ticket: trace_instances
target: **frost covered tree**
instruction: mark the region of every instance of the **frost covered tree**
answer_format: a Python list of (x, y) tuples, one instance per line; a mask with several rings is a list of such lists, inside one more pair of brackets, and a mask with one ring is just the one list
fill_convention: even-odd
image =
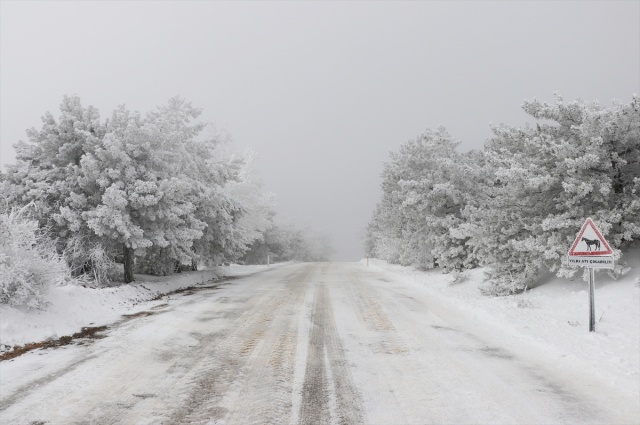
[(248, 245), (246, 250), (238, 260), (242, 264), (266, 264), (270, 261), (285, 261), (284, 256), (281, 255), (283, 251), (283, 242), (280, 230), (275, 223), (275, 212), (271, 211), (269, 218), (269, 224), (261, 236)]
[(639, 184), (640, 168), (640, 102), (636, 95), (629, 104), (616, 103), (612, 108), (603, 108), (599, 104), (580, 101), (566, 103), (558, 95), (554, 104), (526, 100), (523, 109), (540, 122), (534, 126), (519, 128), (502, 125), (493, 127), (495, 136), (487, 142), (484, 152), (487, 172), (493, 177), (491, 183), (484, 186), (483, 201), (478, 205), (469, 205), (463, 213), (467, 223), (460, 233), (470, 237), (469, 244), (484, 265), (488, 266), (488, 292), (500, 294), (520, 291), (533, 284), (540, 271), (546, 269), (566, 277), (576, 272), (566, 265), (565, 253), (586, 216), (593, 218), (616, 250), (636, 240), (640, 234)]
[(191, 262), (194, 256), (194, 243), (203, 237), (212, 210), (218, 207), (220, 188), (237, 173), (237, 165), (217, 161), (215, 152), (218, 142), (213, 138), (197, 138), (204, 127), (202, 123), (191, 123), (201, 112), (180, 98), (173, 98), (166, 104), (142, 118), (138, 113), (131, 113), (123, 107), (116, 110), (107, 125), (103, 143), (81, 161), (86, 178), (85, 183), (94, 187), (102, 194), (101, 202), (94, 208), (84, 213), (88, 225), (97, 235), (122, 245), (126, 282), (133, 280), (133, 256), (146, 257), (147, 271), (170, 273), (165, 268), (175, 262)]
[(139, 270), (160, 274), (171, 273), (176, 264), (193, 262), (215, 256), (225, 259), (242, 254), (246, 240), (238, 240), (240, 236), (251, 237), (248, 223), (241, 230), (237, 226), (238, 220), (251, 210), (224, 190), (226, 183), (237, 180), (242, 167), (242, 159), (220, 154), (218, 139), (202, 135), (205, 124), (197, 121), (200, 111), (181, 98), (173, 98), (166, 104), (144, 115), (129, 111), (123, 106), (116, 109), (109, 120), (102, 124), (95, 108), (83, 108), (78, 97), (65, 97), (61, 106), (61, 117), (56, 121), (50, 113), (44, 116), (42, 129), (28, 131), (29, 142), (17, 144), (17, 164), (10, 167), (0, 183), (3, 195), (12, 206), (33, 203), (41, 226), (50, 228), (73, 263), (82, 271), (96, 270), (92, 260), (123, 257), (126, 283), (133, 280), (134, 262), (137, 256)]
[(382, 259), (391, 263), (401, 263), (401, 258), (403, 250), (403, 224), (405, 220), (403, 218), (394, 207), (393, 198), (389, 193), (383, 190), (383, 197), (374, 210), (372, 217), (366, 228), (365, 245), (365, 252), (368, 256)]
[(31, 204), (30, 215), (39, 222), (40, 227), (48, 229), (50, 234), (55, 236), (60, 243), (59, 249), (64, 248), (69, 241), (73, 239), (72, 245), (78, 247), (67, 252), (67, 259), (76, 275), (86, 266), (96, 249), (100, 250), (100, 245), (82, 218), (82, 212), (100, 201), (100, 193), (82, 185), (83, 173), (80, 162), (84, 155), (100, 144), (105, 131), (97, 110), (91, 106), (83, 107), (78, 97), (64, 96), (60, 109), (60, 114), (57, 121), (51, 113), (46, 113), (42, 118), (42, 128), (38, 130), (34, 128), (27, 130), (28, 141), (19, 141), (15, 146), (16, 152), (16, 165), (7, 165), (7, 172), (0, 185), (0, 190), (9, 205), (20, 207)]
[[(552, 104), (536, 101), (525, 101), (523, 109), (539, 122), (520, 128), (503, 125), (493, 126), (494, 136), (486, 143), (483, 151), (460, 154), (455, 149), (455, 144), (444, 130), (430, 131), (403, 146), (384, 167), (382, 187), (383, 195), (367, 228), (366, 246), (368, 254), (391, 261), (423, 267), (441, 266), (446, 269), (457, 269), (478, 263), (487, 267), (487, 293), (502, 294), (517, 292), (531, 286), (542, 270), (549, 270), (561, 276), (569, 276), (576, 272), (566, 264), (566, 251), (586, 217), (592, 217), (607, 237), (619, 258), (623, 248), (637, 241), (640, 234), (640, 102), (636, 95), (629, 103), (616, 102), (610, 107), (580, 101), (566, 102), (558, 95)], [(624, 264), (621, 260), (613, 274), (624, 273)]]
[(319, 262), (329, 261), (334, 251), (331, 238), (326, 231), (309, 223), (303, 223), (302, 225), (294, 226), (291, 230), (288, 248), (290, 253), (289, 259), (300, 261)]
[(233, 219), (232, 236), (229, 243), (217, 252), (226, 254), (215, 260), (219, 263), (223, 261), (234, 261), (239, 259), (258, 241), (264, 239), (265, 232), (273, 226), (273, 209), (275, 205), (275, 195), (264, 191), (261, 182), (256, 176), (254, 170), (255, 152), (248, 150), (240, 157), (241, 165), (236, 179), (228, 182), (223, 189), (223, 195), (229, 199), (233, 199), (238, 209), (228, 213)]
[(34, 209), (42, 223), (50, 226), (64, 237), (70, 230), (68, 224), (61, 211), (78, 208), (75, 195), (81, 192), (80, 185), (81, 171), (80, 162), (85, 153), (99, 143), (104, 133), (104, 127), (100, 122), (98, 111), (94, 107), (83, 108), (79, 98), (65, 96), (60, 107), (61, 114), (57, 121), (50, 112), (42, 118), (43, 125), (41, 130), (31, 129), (27, 130), (28, 142), (20, 141), (15, 146), (17, 164), (7, 166), (7, 172), (2, 189), (9, 203), (24, 204), (34, 203)]
[(308, 223), (297, 223), (290, 219), (279, 218), (273, 211), (270, 216), (271, 225), (263, 234), (261, 238), (256, 239), (249, 247), (248, 251), (239, 259), (246, 264), (267, 264), (267, 257), (272, 261), (297, 261), (314, 262), (329, 261), (334, 251), (330, 236), (324, 231)]
[(368, 228), (368, 238), (371, 254), (389, 261), (425, 268), (441, 267), (448, 270), (475, 266), (475, 258), (471, 256), (466, 244), (468, 237), (460, 235), (454, 231), (463, 223), (461, 212), (467, 204), (473, 201), (479, 166), (477, 152), (462, 154), (457, 151), (458, 144), (442, 126), (436, 130), (428, 130), (417, 138), (402, 145), (398, 152), (391, 153), (391, 159), (384, 167), (382, 184), (383, 196), (375, 211), (374, 216)]

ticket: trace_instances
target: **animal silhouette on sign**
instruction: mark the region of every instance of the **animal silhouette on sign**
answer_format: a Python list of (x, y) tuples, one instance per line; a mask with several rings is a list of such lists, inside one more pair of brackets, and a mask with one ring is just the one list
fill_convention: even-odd
[(583, 237), (582, 240), (583, 241), (587, 244), (587, 251), (592, 251), (591, 245), (592, 246), (593, 245), (594, 246), (596, 250), (600, 250), (600, 240), (596, 239), (594, 240), (588, 239)]

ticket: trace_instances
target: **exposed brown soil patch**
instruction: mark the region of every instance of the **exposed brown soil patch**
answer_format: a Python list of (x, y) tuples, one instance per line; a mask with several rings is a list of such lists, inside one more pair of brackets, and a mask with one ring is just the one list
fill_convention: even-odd
[[(53, 348), (71, 344), (74, 340), (81, 339), (100, 339), (106, 336), (99, 333), (109, 329), (108, 325), (98, 327), (83, 327), (80, 332), (71, 335), (63, 336), (55, 340), (51, 340), (40, 342), (28, 343), (22, 346), (16, 345), (9, 351), (0, 353), (0, 361), (9, 360), (33, 350), (40, 349)], [(158, 300), (167, 296), (181, 293), (185, 295), (191, 295), (200, 290), (211, 289), (215, 289), (227, 284), (231, 281), (239, 278), (242, 276), (224, 277), (216, 282), (214, 279), (215, 284), (206, 286), (192, 286), (180, 289), (167, 293), (159, 295), (151, 300)], [(120, 322), (129, 320), (140, 317), (145, 317), (153, 315), (157, 313), (156, 311), (143, 311), (135, 313), (122, 315), (123, 319)], [(165, 303), (153, 308), (158, 308), (169, 305)]]
[(146, 311), (141, 311), (136, 313), (130, 314), (123, 314), (122, 317), (123, 317), (127, 320), (140, 317), (145, 317), (153, 315), (157, 313), (158, 312)]
[(211, 285), (203, 286), (191, 286), (179, 289), (166, 293), (158, 295), (152, 299), (152, 301), (159, 300), (165, 297), (176, 294), (191, 295), (197, 291), (211, 289), (216, 289), (222, 286), (230, 283), (230, 281), (238, 279), (243, 276), (233, 276), (231, 277), (226, 277), (219, 281), (213, 281), (217, 283)]
[(80, 332), (75, 333), (72, 335), (63, 336), (58, 339), (34, 343), (29, 343), (22, 346), (17, 345), (10, 351), (0, 354), (0, 361), (9, 360), (33, 350), (47, 348), (54, 348), (67, 345), (78, 339), (100, 339), (106, 336), (100, 333), (107, 330), (108, 326), (100, 326), (98, 327), (83, 327)]

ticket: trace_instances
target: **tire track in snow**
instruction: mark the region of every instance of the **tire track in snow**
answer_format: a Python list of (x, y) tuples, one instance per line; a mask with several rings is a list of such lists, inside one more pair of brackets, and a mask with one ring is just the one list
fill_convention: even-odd
[(363, 423), (362, 409), (360, 397), (355, 387), (345, 356), (344, 349), (338, 335), (331, 303), (326, 284), (320, 283), (317, 288), (315, 297), (304, 382), (302, 388), (302, 399), (300, 408), (299, 419), (299, 424), (327, 424), (331, 423), (348, 424), (358, 424)]
[[(252, 298), (252, 302), (238, 318), (229, 326), (231, 332), (223, 340), (217, 339), (210, 344), (215, 346), (202, 362), (193, 369), (190, 394), (183, 406), (171, 416), (169, 423), (206, 423), (231, 419), (231, 423), (269, 423), (265, 418), (273, 417), (273, 423), (280, 423), (279, 418), (285, 416), (290, 399), (282, 396), (292, 379), (294, 353), (285, 353), (296, 348), (293, 328), (286, 330), (284, 340), (277, 338), (268, 338), (270, 328), (277, 334), (280, 323), (274, 323), (273, 318), (287, 317), (283, 310), (291, 309), (295, 303), (302, 299), (302, 295), (291, 296), (287, 288), (304, 294), (304, 288), (298, 282), (304, 282), (312, 269), (309, 265), (284, 278), (283, 288), (275, 290), (270, 294), (266, 292)], [(275, 362), (279, 366), (272, 370), (269, 364)], [(274, 394), (281, 394), (273, 399)]]
[(319, 286), (316, 291), (312, 319), (312, 328), (310, 334), (304, 381), (302, 391), (302, 400), (300, 410), (300, 424), (328, 424), (330, 419), (329, 404), (329, 391), (325, 367), (324, 357), (325, 351), (325, 307), (319, 294), (323, 287)]
[(57, 371), (43, 378), (33, 381), (26, 385), (17, 389), (9, 396), (1, 400), (0, 401), (0, 412), (5, 410), (22, 398), (26, 396), (35, 389), (43, 386), (61, 377), (74, 370), (80, 365), (97, 357), (96, 355), (89, 355), (73, 362), (64, 368)]
[[(414, 362), (406, 340), (398, 333), (398, 328), (384, 310), (378, 299), (383, 300), (372, 285), (378, 275), (354, 270), (350, 268), (346, 273), (342, 287), (347, 296), (346, 307), (349, 313), (355, 316), (355, 320), (349, 320), (349, 333), (355, 336), (360, 343), (356, 346), (349, 346), (358, 360), (359, 366), (369, 370), (365, 383), (359, 382), (366, 397), (367, 415), (365, 419), (369, 422), (379, 421), (383, 418), (383, 423), (416, 423), (415, 419), (419, 417), (419, 423), (431, 424), (437, 423), (425, 409), (426, 398), (419, 394), (421, 388), (427, 384), (437, 392), (438, 386), (433, 375), (426, 380), (424, 367), (418, 362)], [(416, 406), (420, 406), (420, 412), (416, 412)]]
[[(398, 302), (398, 297), (389, 298), (386, 288), (380, 288), (375, 275), (353, 270), (348, 275), (349, 283), (344, 286), (362, 331), (356, 331), (367, 344), (369, 350), (359, 350), (362, 362), (367, 364), (381, 376), (377, 391), (367, 393), (368, 409), (381, 409), (387, 421), (391, 420), (403, 423), (515, 423), (513, 418), (498, 411), (494, 414), (494, 406), (487, 402), (481, 419), (470, 415), (466, 406), (471, 405), (478, 409), (486, 401), (479, 388), (468, 384), (468, 375), (459, 369), (453, 358), (455, 354), (438, 339), (435, 331), (430, 332), (427, 339), (422, 331), (417, 339), (414, 330), (432, 329), (427, 325), (436, 318), (429, 314), (425, 305), (420, 306), (420, 325), (406, 322), (407, 307)], [(391, 324), (383, 327), (379, 326), (377, 317), (385, 317)], [(392, 319), (385, 315), (385, 310), (395, 313)]]
[(254, 424), (281, 424), (290, 422), (292, 403), (291, 397), (295, 364), (298, 330), (298, 315), (301, 310), (307, 287), (311, 269), (307, 268), (303, 274), (296, 276), (287, 283), (285, 294), (284, 303), (278, 311), (268, 311), (275, 318), (272, 325), (262, 336), (262, 341), (251, 357), (246, 367), (249, 371), (238, 394), (236, 406), (230, 420), (231, 423)]
[(370, 284), (365, 286), (360, 278), (352, 272), (348, 274), (349, 284), (345, 286), (349, 298), (358, 318), (366, 325), (368, 329), (374, 332), (378, 338), (372, 348), (376, 353), (397, 354), (407, 354), (409, 350), (404, 340), (400, 337), (392, 320), (385, 312), (381, 304), (376, 300), (380, 297), (373, 290)]
[[(406, 423), (471, 423), (478, 422), (511, 424), (564, 423), (569, 424), (606, 423), (597, 411), (583, 399), (574, 395), (557, 382), (553, 375), (537, 373), (513, 353), (466, 329), (468, 324), (467, 319), (455, 317), (455, 311), (449, 311), (436, 302), (425, 304), (428, 299), (423, 298), (419, 301), (402, 285), (355, 285), (361, 290), (374, 291), (378, 300), (390, 311), (397, 312), (394, 316), (395, 325), (411, 349), (407, 357), (392, 357), (379, 364), (388, 374), (403, 375), (406, 387), (415, 389), (397, 400), (405, 413), (413, 410)], [(357, 282), (365, 273), (355, 272), (351, 278)]]
[(316, 264), (295, 266), (227, 288), (220, 295), (205, 293), (183, 302), (171, 302), (172, 311), (133, 322), (113, 330), (115, 336), (78, 351), (74, 358), (85, 360), (51, 369), (61, 374), (31, 379), (36, 389), (20, 386), (28, 392), (17, 401), (3, 399), (2, 423), (21, 424), (155, 424), (274, 423), (280, 424), (435, 423), (463, 423), (522, 424), (555, 423), (578, 424), (630, 422), (615, 419), (633, 417), (629, 412), (617, 414), (590, 393), (583, 394), (570, 380), (575, 374), (559, 373), (532, 360), (531, 356), (480, 327), (462, 313), (399, 279), (391, 281), (355, 265)]

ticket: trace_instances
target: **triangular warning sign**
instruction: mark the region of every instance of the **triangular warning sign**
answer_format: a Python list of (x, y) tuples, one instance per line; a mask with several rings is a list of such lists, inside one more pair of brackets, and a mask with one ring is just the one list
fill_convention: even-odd
[(568, 257), (577, 256), (604, 256), (613, 255), (613, 252), (606, 240), (604, 238), (599, 230), (591, 219), (592, 218), (587, 218), (571, 247), (568, 253)]

